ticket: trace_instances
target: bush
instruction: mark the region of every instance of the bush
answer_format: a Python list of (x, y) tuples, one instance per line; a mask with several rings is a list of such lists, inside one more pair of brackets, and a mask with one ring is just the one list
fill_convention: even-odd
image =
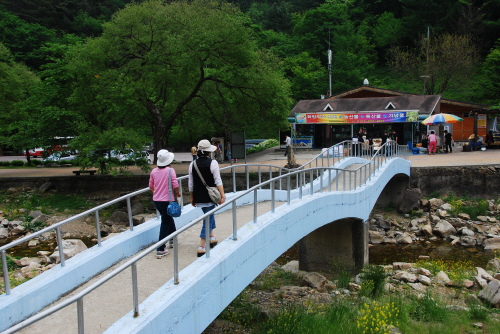
[(2, 166), (6, 167), (11, 165), (10, 161), (0, 161), (0, 166)]
[(24, 162), (20, 160), (13, 160), (12, 162), (11, 160), (11, 165), (14, 166), (24, 166)]
[(275, 139), (268, 139), (256, 145), (251, 148), (247, 149), (246, 152), (247, 154), (259, 152), (272, 147), (279, 145), (279, 141)]
[[(371, 295), (374, 297), (380, 296), (383, 293), (386, 279), (388, 275), (383, 267), (378, 265), (367, 265), (362, 271), (362, 276), (364, 281), (370, 282), (367, 287), (371, 288)], [(370, 291), (366, 291), (369, 295)]]
[(32, 159), (31, 162), (36, 166), (40, 165), (43, 163), (41, 162), (43, 161), (39, 160)]

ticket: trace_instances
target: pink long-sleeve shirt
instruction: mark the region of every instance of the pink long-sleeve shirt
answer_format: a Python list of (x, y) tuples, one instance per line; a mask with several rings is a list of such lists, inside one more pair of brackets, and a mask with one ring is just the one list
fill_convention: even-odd
[[(149, 183), (149, 187), (154, 189), (153, 192), (153, 201), (162, 201), (166, 202), (175, 201), (175, 193), (173, 189), (179, 187), (178, 181), (176, 177), (175, 169), (169, 167), (163, 168), (157, 168), (159, 167), (153, 169), (150, 175)], [(170, 193), (169, 194), (168, 182), (168, 178), (169, 172), (170, 174), (172, 184)]]

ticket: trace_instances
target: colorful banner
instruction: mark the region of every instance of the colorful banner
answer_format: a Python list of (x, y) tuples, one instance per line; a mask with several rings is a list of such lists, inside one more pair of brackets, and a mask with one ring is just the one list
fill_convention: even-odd
[(418, 111), (410, 111), (406, 112), (392, 112), (370, 113), (296, 113), (296, 123), (301, 124), (342, 124), (365, 123), (383, 123), (406, 122), (418, 122)]

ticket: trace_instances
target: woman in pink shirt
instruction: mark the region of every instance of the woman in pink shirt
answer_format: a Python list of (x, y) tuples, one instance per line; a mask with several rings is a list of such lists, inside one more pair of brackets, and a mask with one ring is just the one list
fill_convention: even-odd
[(437, 138), (434, 131), (431, 131), (431, 133), (428, 137), (429, 142), (428, 149), (429, 153), (427, 154), (436, 154)]
[[(174, 201), (181, 196), (179, 186), (174, 169), (169, 166), (174, 159), (174, 154), (166, 150), (159, 150), (157, 156), (157, 167), (152, 170), (149, 181), (149, 187), (153, 193), (153, 201), (156, 208), (161, 213), (161, 225), (159, 235), (159, 241), (176, 231), (176, 227), (173, 218), (167, 214), (167, 208), (170, 202)], [(161, 258), (169, 253), (168, 249), (165, 249), (165, 244), (164, 244), (157, 248), (157, 258)], [(170, 240), (170, 247), (173, 247), (173, 240)]]

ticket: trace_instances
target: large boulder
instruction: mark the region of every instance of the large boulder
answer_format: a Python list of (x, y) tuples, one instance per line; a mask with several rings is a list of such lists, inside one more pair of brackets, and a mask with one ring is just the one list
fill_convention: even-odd
[(495, 237), (493, 238), (485, 239), (483, 243), (484, 245), (484, 249), (500, 249), (500, 237)]
[(399, 207), (399, 211), (402, 213), (411, 213), (413, 209), (414, 210), (418, 210), (420, 206), (420, 201), (422, 197), (421, 189), (417, 188), (413, 188), (411, 189), (407, 189), (404, 194), (403, 197), (402, 201)]
[(433, 198), (429, 200), (429, 205), (431, 210), (434, 211), (438, 209), (445, 203), (442, 199), (437, 198)]
[(442, 237), (442, 238), (446, 238), (457, 233), (456, 229), (447, 221), (445, 220), (440, 220), (434, 227), (433, 232), (434, 230), (434, 233)]
[(498, 308), (500, 307), (500, 281), (496, 279), (492, 279), (488, 284), (483, 290), (479, 292), (478, 296), (481, 300), (485, 301), (490, 305), (493, 307)]
[[(62, 241), (63, 252), (65, 260), (66, 260), (87, 249), (87, 247), (83, 242), (82, 240), (76, 239), (68, 239)], [(59, 246), (57, 246), (54, 251), (54, 253), (50, 255), (50, 258), (53, 263), (60, 263), (59, 248)]]
[(8, 238), (9, 234), (8, 229), (3, 227), (0, 227), (0, 239), (3, 239)]

